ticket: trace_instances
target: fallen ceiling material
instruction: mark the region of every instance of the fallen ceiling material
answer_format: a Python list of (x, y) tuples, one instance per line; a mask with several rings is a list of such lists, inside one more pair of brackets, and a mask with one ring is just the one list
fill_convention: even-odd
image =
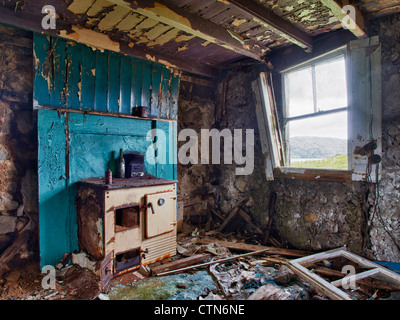
[[(112, 284), (107, 297), (112, 299), (141, 299), (143, 292), (153, 291), (156, 285), (159, 289), (153, 298), (172, 300), (180, 299), (221, 300), (352, 300), (393, 299), (400, 290), (400, 275), (380, 265), (363, 258), (343, 248), (336, 249), (314, 254), (308, 254), (304, 251), (253, 245), (237, 241), (231, 235), (229, 240), (220, 240), (211, 236), (216, 236), (216, 232), (208, 232), (205, 237), (199, 237), (195, 232), (180, 237), (178, 248), (179, 255), (168, 262), (162, 261), (150, 266), (150, 272), (148, 276), (132, 283), (116, 287)], [(353, 278), (346, 277), (345, 267), (353, 266), (358, 273), (353, 274)], [(354, 282), (353, 286), (345, 289), (343, 284), (350, 283), (350, 279)], [(232, 254), (230, 250), (246, 252), (241, 254)], [(289, 259), (296, 255), (297, 259)], [(199, 278), (203, 284), (199, 285)]]

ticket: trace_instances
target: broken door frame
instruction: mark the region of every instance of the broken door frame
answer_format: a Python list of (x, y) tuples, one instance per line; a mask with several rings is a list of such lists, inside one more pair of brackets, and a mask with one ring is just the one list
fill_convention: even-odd
[[(341, 247), (339, 248), (303, 257), (289, 261), (288, 265), (299, 277), (313, 285), (322, 292), (332, 299), (337, 300), (353, 300), (345, 292), (339, 289), (343, 284), (348, 282), (351, 279), (355, 281), (370, 277), (375, 277), (385, 281), (400, 285), (400, 275), (366, 259), (348, 251), (346, 247)], [(341, 279), (330, 282), (327, 281), (307, 269), (306, 266), (326, 259), (338, 258), (336, 257), (341, 257), (346, 258), (364, 268), (371, 268), (369, 270), (351, 275), (348, 275)]]

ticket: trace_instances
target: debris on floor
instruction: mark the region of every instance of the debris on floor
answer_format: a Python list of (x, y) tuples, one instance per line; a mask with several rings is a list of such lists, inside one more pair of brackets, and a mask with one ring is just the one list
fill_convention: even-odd
[(81, 268), (75, 265), (67, 265), (59, 270), (56, 270), (56, 279), (54, 288), (43, 288), (42, 281), (45, 275), (41, 273), (39, 266), (37, 262), (30, 262), (21, 268), (16, 268), (6, 274), (0, 282), (0, 300), (91, 300), (96, 299), (99, 292), (99, 283), (97, 278), (92, 272), (87, 269)]
[[(319, 253), (315, 253), (283, 247), (267, 246), (235, 236), (214, 230), (208, 231), (196, 228), (178, 236), (177, 255), (127, 273), (113, 277), (107, 290), (102, 293), (98, 276), (88, 268), (84, 268), (74, 263), (69, 256), (65, 256), (56, 267), (56, 283), (53, 289), (43, 289), (42, 284), (43, 275), (38, 266), (33, 263), (22, 269), (13, 269), (6, 273), (0, 281), (0, 299), (43, 300), (183, 300), (327, 300), (344, 297), (354, 300), (400, 300), (400, 285), (397, 274), (389, 274), (385, 265), (373, 265), (372, 269), (367, 267), (372, 264), (369, 260), (353, 255), (345, 250), (339, 249)], [(356, 285), (350, 289), (342, 288), (339, 283), (346, 274), (343, 270), (343, 266), (353, 266), (357, 275)], [(388, 281), (373, 276), (378, 273), (390, 276)]]

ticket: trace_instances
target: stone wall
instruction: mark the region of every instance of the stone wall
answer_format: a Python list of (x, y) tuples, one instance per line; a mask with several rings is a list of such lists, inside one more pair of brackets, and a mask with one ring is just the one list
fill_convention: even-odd
[(254, 68), (239, 68), (230, 71), (227, 76), (228, 84), (226, 95), (226, 111), (219, 127), (234, 129), (255, 129), (255, 165), (253, 173), (247, 176), (235, 176), (235, 166), (221, 166), (220, 190), (221, 200), (221, 207), (226, 213), (239, 201), (245, 197), (249, 197), (248, 212), (254, 221), (261, 229), (265, 230), (268, 220), (268, 205), (270, 200), (271, 192), (277, 192), (276, 209), (271, 231), (283, 244), (301, 249), (314, 251), (323, 250), (339, 247), (347, 244), (352, 251), (361, 253), (363, 244), (363, 233), (364, 227), (363, 220), (366, 203), (366, 186), (360, 183), (318, 182), (301, 180), (277, 179), (271, 182), (266, 181), (261, 150), (251, 82), (257, 77), (259, 71)]
[(372, 27), (373, 34), (379, 34), (382, 45), (382, 100), (383, 104), (382, 143), (382, 178), (379, 184), (379, 196), (378, 201), (379, 207), (375, 215), (371, 215), (372, 223), (370, 234), (371, 249), (377, 260), (400, 261), (400, 180), (399, 176), (400, 168), (400, 55), (400, 14), (386, 17), (374, 21)]
[[(12, 243), (21, 229), (25, 227), (25, 230), (34, 228), (35, 224), (32, 220), (37, 222), (38, 205), (37, 200), (37, 137), (36, 122), (34, 118), (32, 98), (33, 68), (33, 56), (32, 33), (15, 28), (0, 24), (0, 254)], [(35, 236), (30, 243), (32, 251), (37, 251), (36, 236), (38, 232), (32, 232)]]
[[(256, 77), (257, 72), (248, 68), (238, 68), (227, 73), (228, 84), (226, 93), (225, 112), (219, 127), (224, 128), (256, 128), (255, 153), (255, 170), (251, 176), (236, 176), (234, 172), (235, 166), (220, 166), (220, 205), (224, 212), (228, 212), (238, 201), (247, 196), (251, 198), (249, 210), (254, 220), (263, 228), (268, 220), (266, 214), (271, 191), (277, 191), (276, 213), (273, 220), (273, 231), (282, 242), (288, 245), (307, 250), (325, 250), (346, 245), (354, 252), (367, 255), (371, 259), (398, 261), (400, 256), (399, 246), (400, 240), (399, 217), (400, 179), (398, 178), (400, 166), (400, 110), (399, 106), (400, 70), (400, 15), (394, 15), (374, 21), (372, 26), (373, 34), (380, 34), (382, 46), (382, 89), (383, 111), (382, 136), (383, 149), (382, 158), (382, 179), (379, 185), (378, 211), (375, 207), (375, 185), (364, 183), (319, 182), (300, 180), (277, 179), (273, 182), (266, 182), (263, 171), (251, 85), (251, 81)], [(371, 225), (367, 231), (367, 218)], [(365, 251), (364, 244), (369, 245)]]
[(366, 199), (366, 186), (362, 183), (321, 182), (300, 180), (277, 179), (275, 183), (277, 194), (277, 211), (274, 220), (274, 227), (282, 240), (298, 248), (313, 251), (327, 250), (347, 245), (351, 251), (361, 254), (363, 250), (363, 236), (365, 229), (365, 212), (367, 204)]
[[(228, 72), (225, 78), (226, 84), (226, 98), (224, 102), (221, 102), (224, 107), (223, 113), (220, 121), (220, 130), (227, 128), (232, 131), (236, 129), (242, 129), (243, 136), (242, 141), (242, 147), (243, 157), (246, 153), (248, 148), (254, 148), (254, 168), (252, 173), (248, 175), (236, 175), (236, 167), (243, 167), (235, 162), (231, 165), (222, 165), (220, 169), (221, 173), (220, 184), (220, 205), (222, 212), (227, 213), (240, 201), (245, 198), (250, 199), (246, 202), (247, 212), (256, 224), (264, 228), (268, 220), (268, 205), (270, 196), (271, 188), (270, 184), (266, 181), (262, 155), (256, 115), (254, 105), (253, 91), (250, 83), (257, 77), (258, 73), (251, 68), (245, 67), (239, 67)], [(254, 130), (254, 146), (250, 145), (246, 146), (245, 131), (247, 129)]]
[[(216, 198), (218, 186), (219, 172), (215, 171), (219, 168), (212, 165), (200, 164), (200, 146), (199, 150), (198, 164), (183, 164), (178, 161), (177, 171), (178, 175), (178, 201), (182, 202), (184, 206), (183, 219), (196, 225), (206, 223), (208, 212), (208, 204), (213, 205)], [(188, 82), (181, 81), (179, 97), (178, 118), (178, 134), (183, 129), (191, 129), (195, 130), (200, 140), (201, 129), (212, 129), (215, 124), (215, 93), (212, 88)], [(178, 149), (187, 142), (186, 141), (178, 142)]]

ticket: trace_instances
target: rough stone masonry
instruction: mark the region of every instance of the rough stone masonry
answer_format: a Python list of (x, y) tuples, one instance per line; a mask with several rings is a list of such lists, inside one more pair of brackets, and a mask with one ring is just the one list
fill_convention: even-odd
[[(0, 24), (0, 153), (0, 254), (12, 243), (21, 229), (32, 229), (36, 226), (32, 221), (37, 221), (38, 206), (37, 201), (37, 188), (36, 123), (34, 117), (32, 100), (33, 58), (32, 33)], [(35, 235), (32, 240), (36, 239), (36, 233), (32, 233)]]

